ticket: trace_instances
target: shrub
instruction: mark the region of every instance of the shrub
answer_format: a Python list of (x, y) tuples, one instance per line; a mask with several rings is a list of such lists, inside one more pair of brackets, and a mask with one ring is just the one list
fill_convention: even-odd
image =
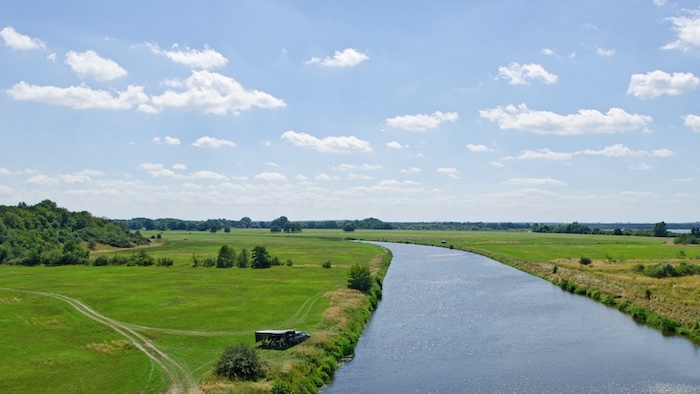
[(216, 374), (232, 379), (237, 379), (250, 380), (255, 379), (263, 375), (263, 366), (254, 348), (241, 344), (237, 344), (227, 347), (218, 360), (215, 368)]
[(348, 286), (349, 288), (358, 290), (366, 293), (370, 290), (372, 282), (371, 272), (368, 263), (361, 263), (357, 262), (350, 269), (348, 276)]

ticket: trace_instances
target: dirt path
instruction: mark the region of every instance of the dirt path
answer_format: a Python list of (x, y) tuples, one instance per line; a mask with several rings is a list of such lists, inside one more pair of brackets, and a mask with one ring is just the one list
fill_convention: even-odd
[(64, 295), (53, 293), (0, 287), (0, 290), (13, 291), (39, 295), (58, 299), (67, 303), (77, 310), (81, 314), (117, 332), (126, 338), (137, 348), (145, 354), (165, 372), (171, 382), (171, 386), (168, 391), (169, 394), (195, 394), (199, 393), (198, 385), (190, 371), (153, 343), (153, 342), (124, 323), (112, 319), (99, 313), (86, 304), (76, 299)]

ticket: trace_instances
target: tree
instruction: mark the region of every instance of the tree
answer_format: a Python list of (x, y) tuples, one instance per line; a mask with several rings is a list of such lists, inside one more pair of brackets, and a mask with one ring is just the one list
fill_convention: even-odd
[(216, 266), (218, 268), (230, 268), (234, 266), (235, 262), (235, 251), (231, 247), (227, 245), (223, 245), (220, 249), (218, 254)]
[(370, 269), (368, 263), (361, 263), (357, 262), (350, 269), (348, 275), (348, 288), (355, 289), (366, 293), (370, 290), (372, 282), (372, 278)]
[(240, 268), (247, 268), (249, 265), (249, 254), (247, 249), (243, 248), (239, 254), (238, 253), (237, 262), (237, 266)]
[(257, 353), (254, 348), (241, 344), (237, 344), (228, 347), (222, 354), (216, 364), (215, 370), (218, 375), (226, 377), (232, 380), (236, 378), (243, 379), (255, 379), (263, 374), (263, 365), (259, 358)]
[(655, 237), (667, 237), (668, 235), (667, 227), (666, 223), (662, 221), (662, 222), (657, 223), (655, 224), (653, 229), (653, 233)]
[(251, 268), (269, 268), (271, 263), (269, 254), (264, 246), (256, 246), (252, 251), (252, 255)]

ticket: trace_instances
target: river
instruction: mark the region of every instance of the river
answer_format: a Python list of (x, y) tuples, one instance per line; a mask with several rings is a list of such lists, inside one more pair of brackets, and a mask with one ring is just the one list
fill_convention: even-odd
[(685, 338), (664, 336), (657, 331), (636, 323), (628, 316), (585, 297), (570, 294), (547, 282), (480, 255), (444, 248), (402, 244), (376, 243), (393, 251), (393, 261), (384, 282), (383, 298), (358, 343), (354, 358), (339, 368), (331, 385), (322, 390), (322, 394), (351, 393), (689, 393), (700, 393), (700, 350)]

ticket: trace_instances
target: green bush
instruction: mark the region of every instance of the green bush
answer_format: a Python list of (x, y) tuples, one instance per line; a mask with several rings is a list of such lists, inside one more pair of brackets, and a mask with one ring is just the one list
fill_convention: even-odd
[(215, 370), (217, 375), (223, 376), (233, 380), (234, 379), (253, 380), (263, 375), (263, 366), (254, 348), (241, 344), (235, 344), (227, 348), (222, 354), (216, 364)]
[(372, 278), (370, 269), (368, 263), (361, 263), (357, 262), (350, 269), (348, 276), (348, 286), (349, 288), (358, 290), (366, 293), (370, 290), (372, 283)]

